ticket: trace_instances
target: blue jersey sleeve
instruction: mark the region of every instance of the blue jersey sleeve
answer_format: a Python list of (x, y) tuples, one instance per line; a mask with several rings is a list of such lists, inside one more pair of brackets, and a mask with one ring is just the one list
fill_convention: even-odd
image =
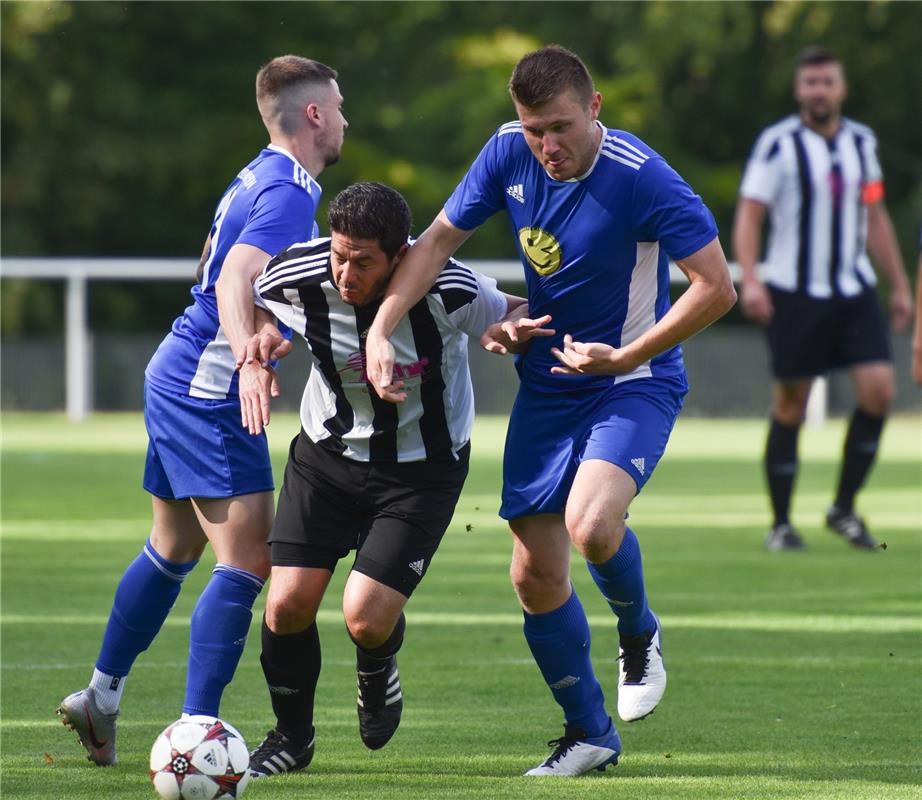
[(272, 256), (294, 244), (311, 239), (317, 206), (315, 198), (302, 188), (292, 183), (276, 183), (266, 188), (254, 203), (246, 222), (236, 242), (256, 246)]
[(444, 209), (449, 221), (456, 227), (463, 230), (471, 230), (478, 227), (490, 217), (504, 207), (504, 196), (501, 176), (498, 169), (499, 160), (497, 151), (499, 142), (499, 136), (493, 136), (486, 144), (445, 204)]
[(718, 230), (713, 216), (702, 200), (680, 176), (660, 157), (648, 158), (639, 170), (634, 187), (632, 202), (633, 223), (638, 241), (659, 241), (667, 254), (674, 260), (682, 259), (694, 253), (716, 238)]

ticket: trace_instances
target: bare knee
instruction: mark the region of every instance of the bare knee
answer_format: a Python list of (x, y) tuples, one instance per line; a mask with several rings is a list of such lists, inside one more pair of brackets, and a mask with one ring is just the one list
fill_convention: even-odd
[(270, 591), (265, 610), (265, 616), (266, 624), (272, 632), (283, 635), (296, 633), (305, 630), (315, 622), (315, 612), (299, 601), (296, 595), (290, 594), (274, 594)]
[(513, 586), (523, 608), (537, 614), (556, 607), (560, 604), (555, 599), (563, 595), (565, 599), (569, 592), (569, 573), (567, 568), (562, 569), (549, 565), (542, 565), (524, 556), (514, 556), (510, 569), (510, 576)]
[(579, 553), (588, 561), (595, 563), (602, 563), (609, 560), (618, 550), (623, 539), (625, 531), (624, 513), (620, 512), (611, 519), (603, 519), (591, 513), (581, 513), (567, 514), (566, 524), (571, 540)]
[(367, 650), (371, 650), (381, 646), (387, 641), (393, 631), (396, 620), (386, 620), (369, 615), (360, 613), (346, 616), (346, 625), (350, 636), (356, 644)]
[(775, 392), (773, 412), (774, 420), (787, 427), (797, 427), (803, 422), (806, 412), (807, 403), (809, 396), (809, 386), (805, 389), (787, 389), (783, 387)]
[(858, 407), (868, 415), (879, 417), (884, 416), (889, 412), (895, 395), (895, 388), (893, 378), (889, 380), (883, 380), (871, 387), (866, 387), (858, 398)]

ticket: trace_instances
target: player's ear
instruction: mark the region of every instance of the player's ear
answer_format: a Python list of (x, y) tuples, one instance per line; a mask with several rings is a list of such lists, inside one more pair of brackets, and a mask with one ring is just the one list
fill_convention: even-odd
[(590, 110), (591, 119), (594, 120), (598, 119), (600, 113), (602, 102), (602, 96), (600, 92), (595, 92), (592, 97), (589, 108)]
[(320, 113), (318, 105), (315, 103), (310, 103), (304, 107), (304, 118), (311, 124), (315, 126), (320, 125)]
[(406, 254), (410, 246), (406, 243), (399, 248), (394, 257), (393, 264), (396, 267), (400, 262)]

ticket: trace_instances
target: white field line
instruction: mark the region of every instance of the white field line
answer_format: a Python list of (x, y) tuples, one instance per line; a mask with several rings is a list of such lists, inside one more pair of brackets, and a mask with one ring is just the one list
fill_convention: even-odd
[[(660, 618), (665, 629), (700, 630), (704, 629), (750, 631), (804, 633), (922, 633), (922, 618), (897, 615), (864, 616), (821, 614), (702, 614), (697, 615), (667, 615)], [(492, 626), (522, 626), (521, 613), (488, 613), (412, 612), (406, 613), (410, 624), (459, 627)], [(37, 627), (52, 625), (87, 625), (104, 626), (108, 618), (103, 615), (55, 615), (5, 614), (0, 617), (1, 625), (33, 625)], [(614, 615), (589, 615), (589, 623), (598, 628), (614, 628), (617, 621)], [(321, 609), (316, 618), (323, 623), (342, 623), (342, 616), (340, 611)], [(189, 626), (189, 617), (168, 617), (165, 625), (171, 627)]]

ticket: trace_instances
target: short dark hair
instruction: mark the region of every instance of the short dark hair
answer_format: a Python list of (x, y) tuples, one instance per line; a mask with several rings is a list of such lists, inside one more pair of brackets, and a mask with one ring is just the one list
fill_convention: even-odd
[(256, 78), (256, 95), (257, 105), (266, 125), (277, 125), (286, 133), (291, 134), (295, 131), (297, 98), (306, 87), (326, 86), (337, 78), (337, 71), (321, 62), (295, 55), (284, 55), (275, 58), (259, 69)]
[(595, 90), (591, 75), (582, 60), (574, 53), (559, 45), (553, 44), (523, 56), (515, 66), (508, 87), (513, 100), (528, 108), (536, 108), (550, 101), (568, 89), (573, 89), (582, 102), (589, 103)]
[(360, 182), (349, 186), (336, 195), (329, 207), (327, 221), (331, 231), (359, 239), (378, 241), (381, 250), (392, 259), (407, 241), (412, 225), (411, 211), (404, 197), (396, 190), (384, 184), (376, 182)]
[(805, 67), (833, 63), (842, 64), (841, 60), (833, 50), (820, 45), (810, 45), (801, 50), (798, 54), (795, 64), (795, 71)]

